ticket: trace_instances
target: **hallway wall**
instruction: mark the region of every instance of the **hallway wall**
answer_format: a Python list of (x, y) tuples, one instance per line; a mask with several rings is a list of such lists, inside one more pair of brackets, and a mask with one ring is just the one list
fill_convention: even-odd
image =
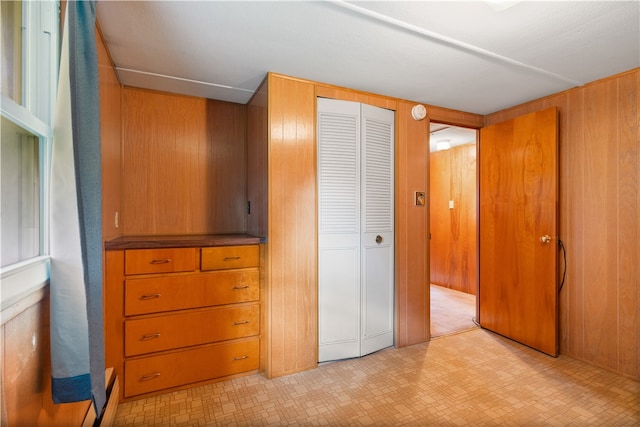
[[(475, 295), (477, 287), (477, 249), (476, 226), (477, 222), (476, 203), (477, 186), (476, 181), (476, 143), (469, 143), (446, 150), (431, 152), (430, 157), (430, 191), (429, 195), (430, 217), (430, 261), (431, 283)], [(453, 208), (449, 207), (449, 201), (453, 201)]]

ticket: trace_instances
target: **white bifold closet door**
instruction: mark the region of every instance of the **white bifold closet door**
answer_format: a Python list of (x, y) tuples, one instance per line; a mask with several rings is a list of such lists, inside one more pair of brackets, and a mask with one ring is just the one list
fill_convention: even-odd
[(393, 345), (394, 295), (394, 112), (360, 103), (318, 98), (318, 166), (319, 222), (318, 226), (319, 334), (319, 362), (362, 356)]

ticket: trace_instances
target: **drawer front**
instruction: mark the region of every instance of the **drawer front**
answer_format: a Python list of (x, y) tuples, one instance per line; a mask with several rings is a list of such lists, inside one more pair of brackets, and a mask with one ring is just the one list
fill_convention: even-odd
[(258, 301), (260, 296), (259, 287), (259, 270), (255, 268), (226, 271), (216, 271), (208, 273), (183, 276), (131, 279), (125, 280), (125, 316), (211, 306), (243, 302)]
[(138, 249), (125, 251), (125, 274), (127, 275), (192, 271), (196, 269), (197, 265), (196, 258), (196, 249), (192, 248), (170, 248), (168, 249)]
[(212, 247), (202, 248), (201, 257), (201, 270), (219, 270), (240, 268), (253, 267), (258, 267), (259, 263), (259, 245), (247, 245), (245, 246), (232, 246)]
[(260, 312), (258, 303), (247, 306), (227, 308), (221, 308), (142, 319), (130, 320), (125, 321), (125, 356), (130, 356), (209, 343), (258, 335), (260, 331)]
[(259, 338), (254, 338), (195, 348), (177, 352), (125, 361), (124, 371), (125, 369), (124, 393), (125, 397), (132, 396), (173, 387), (258, 369), (259, 365)]

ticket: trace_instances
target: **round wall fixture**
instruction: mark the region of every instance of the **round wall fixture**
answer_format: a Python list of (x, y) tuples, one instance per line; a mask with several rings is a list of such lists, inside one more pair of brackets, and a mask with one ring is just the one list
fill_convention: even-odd
[(419, 104), (413, 107), (411, 111), (413, 119), (418, 121), (423, 120), (426, 116), (426, 109), (423, 105)]

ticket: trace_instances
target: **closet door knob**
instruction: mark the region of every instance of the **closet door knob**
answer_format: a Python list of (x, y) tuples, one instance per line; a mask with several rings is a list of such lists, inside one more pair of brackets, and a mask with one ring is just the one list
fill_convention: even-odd
[(378, 235), (377, 235), (375, 240), (377, 244), (380, 244), (383, 240), (382, 236)]

